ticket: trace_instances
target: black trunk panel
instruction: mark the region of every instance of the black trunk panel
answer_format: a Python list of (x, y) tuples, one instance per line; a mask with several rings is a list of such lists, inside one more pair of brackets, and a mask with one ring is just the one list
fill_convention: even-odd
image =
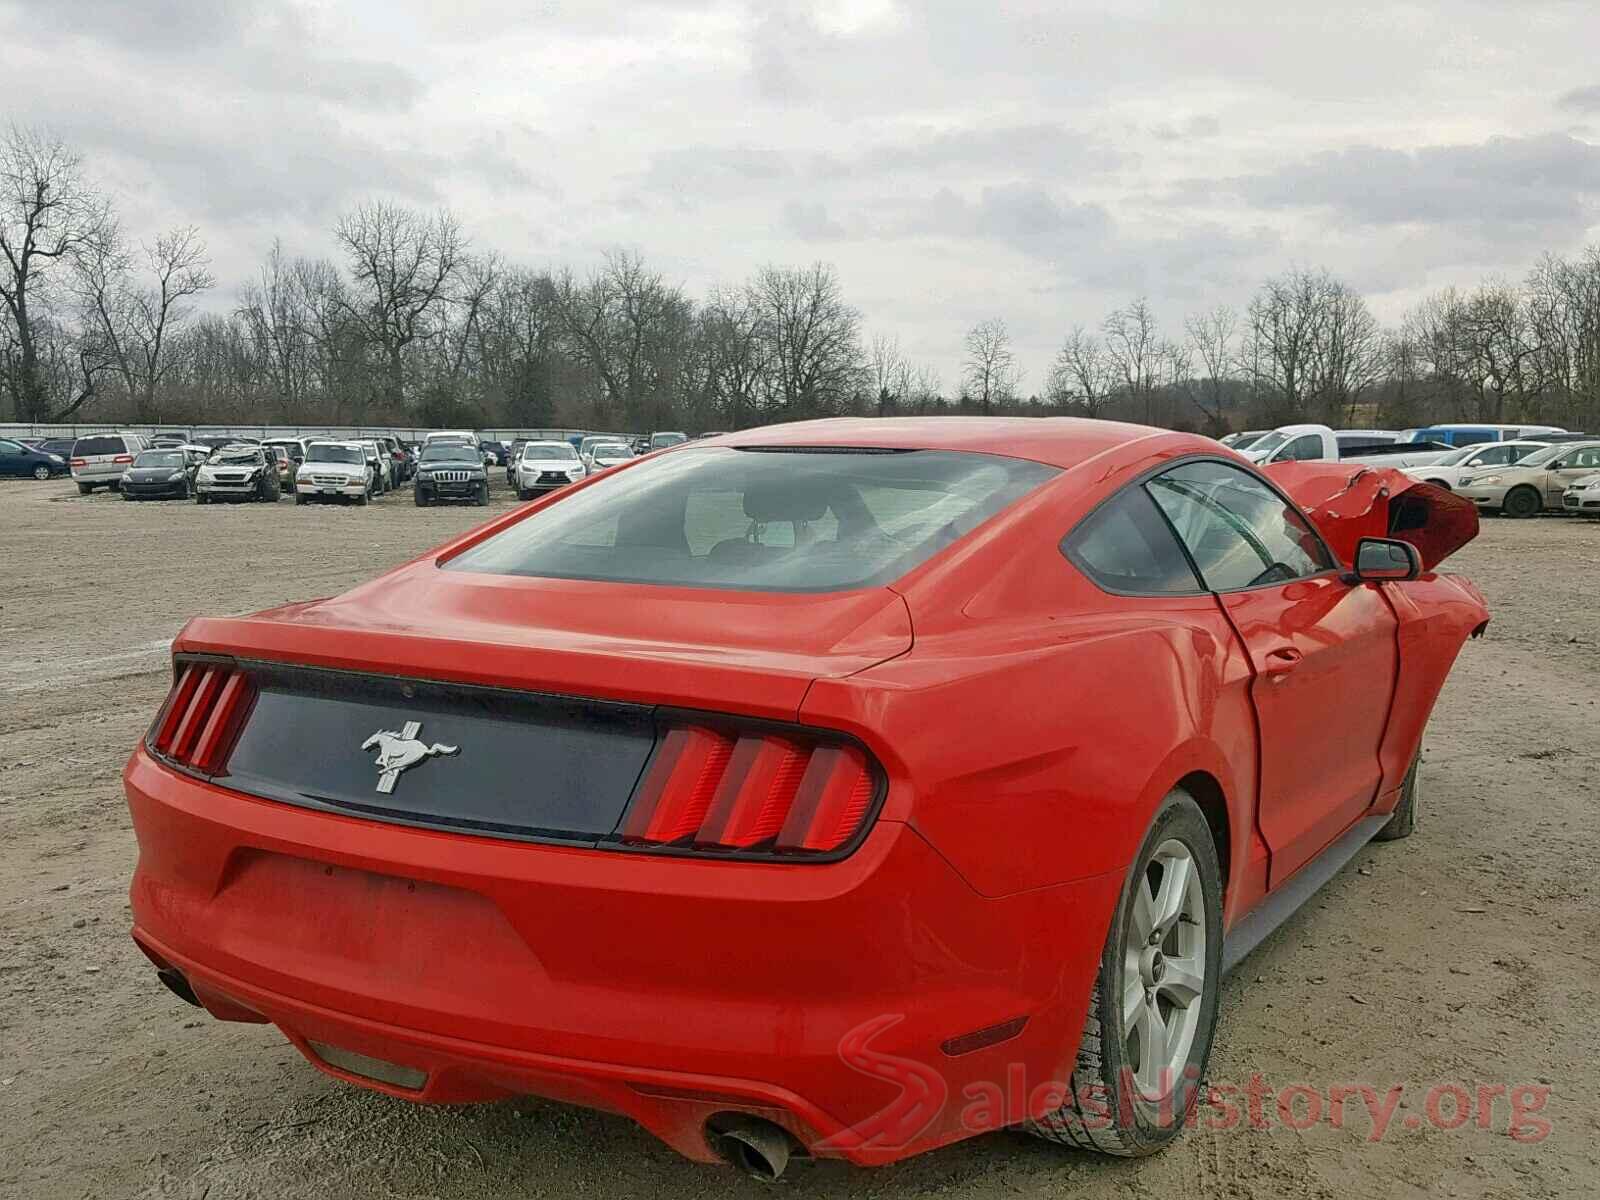
[[(260, 691), (226, 766), (226, 787), (270, 798), (413, 823), (587, 843), (611, 833), (621, 817), (655, 741), (653, 707), (255, 662), (240, 662)], [(361, 747), (383, 730), (404, 737), (408, 723), (421, 723), (413, 740), (438, 751), (393, 774), (391, 792), (379, 791), (384, 775), (375, 763), (385, 746)]]

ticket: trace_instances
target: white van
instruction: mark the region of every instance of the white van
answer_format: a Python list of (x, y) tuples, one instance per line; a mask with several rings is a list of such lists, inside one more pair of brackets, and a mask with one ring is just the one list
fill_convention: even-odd
[(89, 494), (97, 486), (105, 486), (114, 491), (120, 490), (121, 477), (140, 451), (149, 448), (146, 436), (130, 432), (109, 432), (79, 437), (74, 443), (69, 462), (72, 475), (81, 494)]

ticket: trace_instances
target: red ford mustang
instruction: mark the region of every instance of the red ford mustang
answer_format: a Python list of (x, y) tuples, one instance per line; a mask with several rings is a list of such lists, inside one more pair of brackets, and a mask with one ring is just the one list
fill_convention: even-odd
[(1113, 1154), (1147, 1154), (1177, 1134), (1207, 1066), (1222, 975), (1369, 840), (1411, 832), (1422, 730), (1457, 651), (1488, 619), (1480, 593), (1434, 566), (1477, 532), (1472, 505), (1388, 470), (1291, 463), (1266, 476), (1207, 438), (1100, 421), (949, 419), (801, 423), (720, 437), (651, 456), (514, 511), (348, 594), (235, 619), (194, 619), (176, 639), (173, 690), (124, 775), (141, 854), (132, 888), (135, 938), (171, 989), (222, 1019), (274, 1023), (324, 1072), (420, 1102), (464, 1102), (530, 1093), (628, 1114), (689, 1157), (775, 1174), (793, 1152), (879, 1164), (1005, 1124)]

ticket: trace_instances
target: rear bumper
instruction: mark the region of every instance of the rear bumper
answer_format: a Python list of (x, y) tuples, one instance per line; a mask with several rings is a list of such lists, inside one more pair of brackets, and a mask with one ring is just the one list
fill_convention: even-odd
[[(968, 1111), (971, 1084), (1029, 1088), (1068, 1077), (1119, 878), (1101, 877), (995, 900), (979, 897), (909, 826), (882, 820), (855, 855), (828, 865), (699, 862), (522, 843), (383, 824), (242, 796), (173, 772), (138, 750), (124, 776), (141, 855), (131, 890), (136, 939), (159, 964), (179, 967), (215, 1016), (276, 1023), (318, 1068), (350, 1081), (419, 1101), (462, 1102), (527, 1093), (624, 1113), (691, 1158), (711, 1160), (704, 1124), (715, 1112), (753, 1111), (785, 1125), (814, 1153), (868, 1163), (888, 1162), (985, 1129)], [(425, 1082), (409, 1089), (352, 1074), (320, 1058), (316, 1042), (419, 1071)], [(1008, 1041), (951, 1057), (943, 1042), (1025, 1016), (1026, 1025)], [(873, 1124), (888, 1106), (917, 1086), (924, 1098), (886, 1132)], [(865, 1145), (847, 1130), (877, 1130)]]

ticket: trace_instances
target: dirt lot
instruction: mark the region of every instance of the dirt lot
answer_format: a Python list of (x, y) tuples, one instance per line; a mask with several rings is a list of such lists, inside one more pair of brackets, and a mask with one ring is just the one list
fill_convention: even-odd
[[(21, 1197), (500, 1197), (641, 1194), (669, 1197), (756, 1192), (757, 1183), (681, 1160), (623, 1119), (532, 1101), (459, 1109), (424, 1109), (341, 1085), (312, 1070), (270, 1027), (222, 1025), (168, 995), (127, 938), (126, 890), (136, 853), (117, 775), (167, 687), (164, 646), (190, 614), (242, 612), (340, 590), (482, 519), (485, 509), (415, 509), (404, 492), (366, 509), (130, 503), (60, 483), (0, 485), (0, 992), (0, 1194)], [(1096, 1159), (1012, 1133), (995, 1134), (874, 1173), (831, 1163), (794, 1169), (785, 1185), (817, 1196), (1336, 1195), (1589, 1196), (1600, 1175), (1600, 645), (1600, 525), (1553, 519), (1493, 522), (1451, 565), (1479, 581), (1495, 611), (1488, 637), (1467, 647), (1439, 706), (1428, 739), (1419, 834), (1408, 842), (1371, 847), (1228, 982), (1212, 1079), (1245, 1087), (1257, 1072), (1271, 1088), (1359, 1083), (1407, 1089), (1382, 1139), (1360, 1103), (1347, 1105), (1343, 1127), (1285, 1128), (1269, 1098), (1263, 1128), (1196, 1128), (1169, 1153), (1133, 1164)], [(1510, 1087), (1548, 1088), (1548, 1136), (1510, 1137)], [(1452, 1099), (1428, 1105), (1430, 1086), (1464, 1084), (1474, 1117), (1451, 1131)], [(1478, 1087), (1507, 1086), (1482, 1114)]]

